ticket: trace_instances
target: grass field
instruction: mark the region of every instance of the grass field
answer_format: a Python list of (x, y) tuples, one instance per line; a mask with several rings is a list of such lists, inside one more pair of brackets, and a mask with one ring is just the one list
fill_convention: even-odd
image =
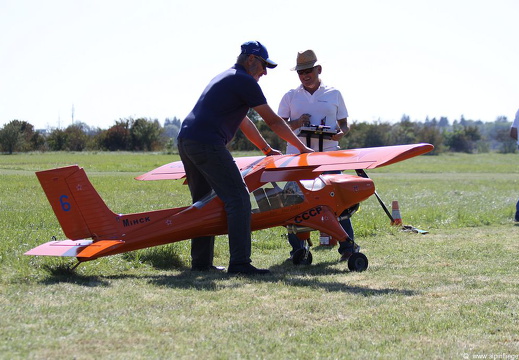
[[(76, 163), (85, 168), (92, 182), (111, 209), (116, 212), (146, 211), (189, 204), (188, 189), (179, 182), (141, 182), (133, 180), (134, 176), (179, 158), (172, 155), (119, 153), (37, 153), (0, 157), (0, 353), (2, 359), (319, 359), (519, 359), (519, 279), (519, 229), (513, 221), (519, 186), (519, 159), (512, 154), (450, 154), (418, 157), (398, 164), (368, 172), (386, 205), (398, 199), (404, 223), (430, 232), (426, 235), (404, 232), (389, 225), (389, 221), (375, 198), (366, 200), (352, 220), (358, 242), (371, 263), (369, 269), (361, 273), (349, 273), (346, 264), (338, 263), (337, 248), (313, 247), (313, 265), (296, 267), (286, 260), (289, 250), (282, 227), (253, 232), (253, 264), (271, 269), (272, 275), (252, 278), (213, 274), (190, 273), (189, 241), (104, 258), (83, 264), (72, 273), (66, 269), (74, 260), (23, 256), (24, 252), (41, 243), (64, 236), (33, 172)], [(217, 237), (215, 264), (228, 265), (228, 250), (226, 236)]]

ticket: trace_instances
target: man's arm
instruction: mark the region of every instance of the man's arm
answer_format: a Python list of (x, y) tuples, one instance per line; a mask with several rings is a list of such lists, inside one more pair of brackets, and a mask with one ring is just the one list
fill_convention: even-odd
[(338, 141), (348, 133), (350, 129), (347, 123), (347, 118), (343, 118), (345, 119), (341, 119), (337, 120), (338, 126), (339, 128), (337, 134), (333, 135), (331, 139), (335, 141)]
[(290, 128), (287, 123), (272, 110), (268, 104), (264, 104), (253, 108), (263, 119), (272, 130), (279, 136), (286, 141), (293, 145), (298, 149), (300, 153), (307, 153), (315, 151), (303, 144)]
[(240, 129), (247, 138), (250, 141), (259, 149), (266, 155), (283, 155), (279, 150), (273, 149), (263, 137), (251, 119), (246, 116), (242, 121), (240, 125)]

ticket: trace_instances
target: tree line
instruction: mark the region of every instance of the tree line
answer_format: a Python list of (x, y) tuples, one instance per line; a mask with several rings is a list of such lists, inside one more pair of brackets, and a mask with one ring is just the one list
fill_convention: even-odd
[[(372, 147), (394, 145), (417, 143), (425, 142), (434, 145), (436, 149), (430, 154), (438, 154), (444, 152), (484, 153), (489, 152), (514, 153), (518, 147), (515, 142), (510, 136), (510, 123), (505, 116), (500, 116), (493, 122), (485, 122), (465, 119), (462, 115), (460, 120), (454, 120), (451, 124), (446, 117), (429, 119), (422, 121), (411, 121), (409, 116), (403, 115), (399, 123), (392, 123), (380, 121), (373, 123), (354, 121), (350, 123), (350, 132), (340, 140), (340, 149)], [(265, 124), (255, 112), (249, 112), (249, 116), (256, 124), (262, 134), (272, 147), (284, 151), (286, 144)], [(255, 150), (254, 146), (239, 132), (230, 145), (233, 150)]]
[[(136, 119), (130, 118), (116, 120), (114, 125), (107, 129), (93, 128), (82, 122), (76, 122), (63, 129), (59, 128), (48, 130), (35, 130), (33, 125), (25, 121), (13, 120), (3, 126), (0, 130), (0, 151), (5, 154), (34, 151), (165, 151), (171, 153), (176, 152), (176, 138), (181, 128), (181, 120), (175, 117), (171, 119), (165, 119), (163, 126), (157, 119), (141, 118)], [(517, 148), (515, 141), (509, 137), (510, 122), (503, 116), (499, 117), (493, 122), (483, 122), (479, 120), (468, 120), (463, 117), (450, 123), (447, 117), (428, 119), (421, 121), (411, 121), (408, 115), (403, 115), (399, 122), (393, 123), (380, 121), (373, 123), (354, 121), (350, 122), (350, 132), (340, 141), (341, 149), (384, 146), (425, 142), (435, 145), (434, 155), (449, 151), (471, 153), (497, 152), (508, 153), (515, 152)], [(255, 111), (251, 109), (249, 116), (272, 147), (284, 151), (287, 144), (273, 132), (261, 119)], [(245, 151), (258, 150), (245, 137), (242, 132), (238, 132), (229, 145), (231, 151)]]

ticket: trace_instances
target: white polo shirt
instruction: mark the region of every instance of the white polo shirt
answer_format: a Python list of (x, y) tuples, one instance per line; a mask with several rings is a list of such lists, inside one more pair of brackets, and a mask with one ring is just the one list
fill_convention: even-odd
[[(331, 130), (338, 130), (337, 120), (347, 118), (348, 114), (346, 106), (340, 91), (332, 87), (326, 85), (321, 81), (320, 87), (312, 94), (306, 91), (302, 85), (295, 89), (288, 91), (283, 97), (279, 105), (278, 114), (280, 117), (295, 120), (304, 114), (310, 114), (310, 123), (313, 125), (324, 125), (329, 126)], [(323, 151), (339, 150), (338, 142), (324, 138), (323, 145)], [(289, 154), (296, 154), (300, 152), (295, 147), (288, 143), (286, 153)], [(319, 138), (312, 138), (310, 147), (315, 150), (319, 150)], [(300, 139), (306, 144), (306, 137)], [(299, 134), (299, 129), (295, 129), (294, 133)]]

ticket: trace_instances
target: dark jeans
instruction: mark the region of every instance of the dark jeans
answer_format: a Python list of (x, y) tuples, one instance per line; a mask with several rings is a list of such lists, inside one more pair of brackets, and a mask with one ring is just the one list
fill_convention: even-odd
[[(304, 242), (299, 239), (296, 234), (288, 234), (288, 241), (292, 247), (291, 256), (297, 250), (304, 247)], [(354, 240), (354, 231), (351, 223), (351, 219), (346, 219), (339, 222), (352, 241)], [(338, 252), (341, 254), (345, 252), (353, 252), (353, 245), (349, 242), (343, 242), (339, 244)]]
[[(180, 156), (184, 166), (193, 203), (199, 200), (213, 189), (217, 195), (223, 202), (227, 217), (230, 258), (229, 265), (240, 264), (247, 264), (251, 262), (251, 232), (250, 228), (251, 218), (251, 207), (249, 193), (239, 170), (234, 161), (233, 157), (224, 145), (206, 144), (187, 139), (178, 139), (178, 147)], [(193, 267), (213, 265), (214, 249), (214, 236), (192, 238), (191, 253)]]

